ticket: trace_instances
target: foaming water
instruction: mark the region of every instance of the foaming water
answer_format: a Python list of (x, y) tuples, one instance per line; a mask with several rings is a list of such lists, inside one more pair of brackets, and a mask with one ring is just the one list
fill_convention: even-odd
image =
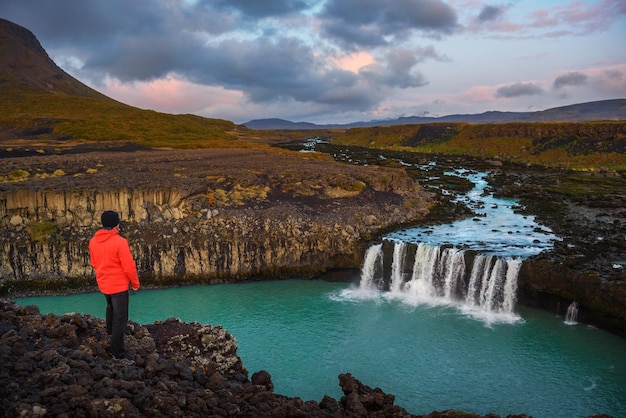
[(516, 300), (517, 278), (521, 263), (521, 258), (504, 257), (482, 254), (474, 254), (471, 261), (465, 259), (465, 251), (454, 248), (445, 248), (422, 243), (411, 245), (403, 241), (386, 241), (386, 246), (393, 246), (390, 269), (385, 268), (384, 244), (374, 244), (366, 252), (363, 263), (359, 288), (347, 291), (345, 296), (363, 299), (372, 298), (385, 298), (397, 300), (408, 305), (447, 306), (454, 307), (464, 314), (488, 323), (501, 322), (512, 323), (521, 319), (514, 311)]
[[(476, 320), (457, 306), (411, 300), (392, 293), (345, 284), (320, 281), (289, 280), (283, 281), (139, 291), (131, 296), (131, 320), (144, 324), (173, 317), (207, 324), (222, 325), (235, 336), (244, 365), (251, 373), (266, 369), (272, 376), (276, 393), (320, 401), (325, 394), (338, 399), (342, 396), (337, 376), (348, 371), (364, 383), (396, 395), (396, 404), (417, 415), (437, 410), (454, 409), (482, 414), (494, 413), (502, 416), (525, 413), (539, 418), (580, 417), (598, 413), (626, 417), (626, 341), (600, 330), (580, 325), (564, 325), (563, 318), (541, 311), (517, 307), (517, 319)], [(104, 317), (105, 301), (101, 294), (93, 294), (17, 299), (18, 304), (37, 304), (43, 313), (79, 312)]]
[(372, 301), (376, 303), (393, 302), (405, 305), (410, 308), (424, 307), (425, 308), (434, 308), (439, 307), (453, 309), (460, 314), (481, 322), (488, 326), (495, 324), (513, 324), (523, 322), (523, 318), (514, 312), (498, 312), (486, 310), (475, 306), (467, 305), (461, 301), (446, 300), (439, 297), (429, 296), (419, 296), (398, 292), (390, 292), (359, 287), (353, 287), (344, 290), (330, 297), (337, 302), (357, 302)]

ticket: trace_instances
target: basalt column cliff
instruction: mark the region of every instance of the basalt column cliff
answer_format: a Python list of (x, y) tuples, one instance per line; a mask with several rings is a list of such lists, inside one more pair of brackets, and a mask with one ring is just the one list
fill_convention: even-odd
[(359, 267), (359, 245), (373, 234), (391, 226), (424, 218), (433, 199), (401, 171), (374, 167), (358, 167), (281, 153), (252, 150), (222, 149), (185, 151), (141, 151), (125, 153), (89, 153), (71, 156), (56, 156), (4, 159), (2, 173), (4, 181), (0, 186), (0, 221), (2, 225), (0, 253), (0, 276), (4, 292), (9, 294), (31, 288), (40, 292), (48, 287), (93, 284), (93, 273), (88, 260), (87, 241), (100, 225), (99, 215), (106, 209), (118, 210), (122, 218), (121, 233), (128, 238), (144, 281), (158, 285), (188, 282), (219, 282), (256, 277), (273, 278), (316, 275), (332, 268)]

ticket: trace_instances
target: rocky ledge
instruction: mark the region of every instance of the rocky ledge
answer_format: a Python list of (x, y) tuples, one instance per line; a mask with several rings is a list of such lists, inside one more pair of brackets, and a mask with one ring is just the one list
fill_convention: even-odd
[[(145, 326), (130, 322), (125, 337), (128, 354), (136, 361), (133, 366), (124, 366), (116, 362), (107, 352), (108, 337), (104, 320), (87, 315), (69, 314), (58, 316), (52, 314), (42, 315), (36, 306), (21, 306), (5, 299), (0, 299), (0, 415), (4, 417), (22, 416), (91, 417), (133, 416), (170, 417), (379, 417), (480, 418), (479, 415), (453, 411), (433, 412), (426, 415), (413, 415), (394, 403), (395, 396), (365, 385), (348, 373), (339, 375), (339, 382), (344, 394), (339, 401), (326, 395), (318, 402), (274, 393), (271, 377), (266, 371), (254, 372), (251, 378), (238, 355), (235, 339), (223, 327), (181, 322), (175, 318)], [(523, 418), (527, 415), (509, 415), (508, 418)]]

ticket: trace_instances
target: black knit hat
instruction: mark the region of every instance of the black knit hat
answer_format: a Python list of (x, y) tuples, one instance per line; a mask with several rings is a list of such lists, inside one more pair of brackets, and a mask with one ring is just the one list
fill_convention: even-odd
[(116, 227), (119, 223), (119, 216), (117, 212), (113, 211), (105, 211), (104, 213), (103, 211), (101, 218), (102, 226), (105, 228), (112, 228)]

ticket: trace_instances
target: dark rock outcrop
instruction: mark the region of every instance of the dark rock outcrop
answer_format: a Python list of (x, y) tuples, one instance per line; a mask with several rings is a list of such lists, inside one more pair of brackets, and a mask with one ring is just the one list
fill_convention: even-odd
[(183, 323), (175, 319), (144, 326), (130, 322), (125, 337), (128, 354), (137, 362), (132, 366), (123, 366), (115, 362), (107, 352), (108, 337), (104, 321), (88, 315), (68, 314), (61, 316), (41, 315), (37, 307), (29, 306), (24, 307), (0, 298), (0, 417), (34, 417), (41, 416), (74, 417), (144, 416), (159, 417), (183, 416), (188, 417), (428, 417), (479, 417), (479, 415), (452, 411), (436, 412), (426, 415), (412, 415), (394, 403), (394, 396), (364, 385), (349, 373), (340, 375), (338, 380), (344, 395), (339, 401), (326, 395), (320, 402), (275, 394), (270, 374), (264, 371), (253, 373), (251, 380), (238, 354), (235, 339), (224, 328), (194, 323)]
[(490, 181), (499, 196), (514, 197), (520, 200), (522, 210), (553, 230), (562, 240), (555, 242), (553, 251), (542, 253), (524, 261), (519, 273), (518, 302), (528, 306), (538, 307), (564, 316), (569, 305), (575, 301), (578, 306), (578, 320), (604, 329), (626, 338), (626, 177), (619, 173), (591, 173), (535, 169), (527, 170), (513, 170), (497, 172), (491, 176)]

